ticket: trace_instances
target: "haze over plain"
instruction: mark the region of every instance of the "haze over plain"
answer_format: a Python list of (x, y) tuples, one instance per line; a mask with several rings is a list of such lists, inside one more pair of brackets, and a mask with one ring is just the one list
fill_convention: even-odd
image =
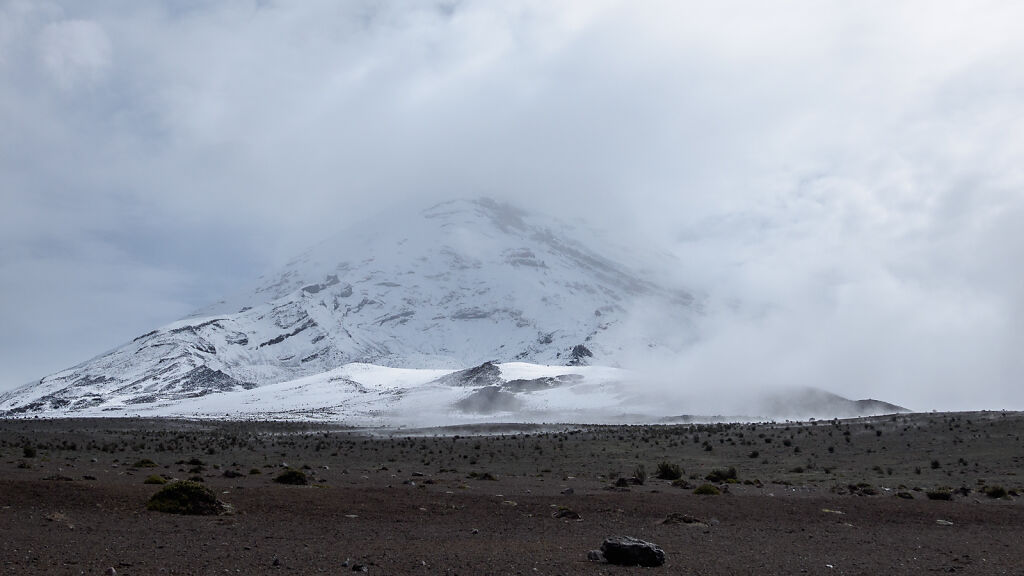
[(1024, 281), (1015, 263), (1024, 259), (1023, 92), (1023, 9), (1011, 3), (790, 3), (781, 8), (743, 2), (715, 4), (581, 2), (400, 4), (309, 2), (295, 7), (267, 2), (97, 3), (11, 1), (0, 5), (0, 320), (0, 387), (7, 389), (69, 366), (207, 305), (335, 231), (399, 206), (486, 195), (534, 210), (587, 221), (620, 242), (676, 253), (683, 265), (672, 273), (679, 285), (708, 295), (711, 308), (698, 344), (664, 368), (671, 379), (734, 389), (781, 384), (815, 385), (853, 397), (877, 397), (916, 409), (1024, 408), (1020, 346), (1024, 321)]

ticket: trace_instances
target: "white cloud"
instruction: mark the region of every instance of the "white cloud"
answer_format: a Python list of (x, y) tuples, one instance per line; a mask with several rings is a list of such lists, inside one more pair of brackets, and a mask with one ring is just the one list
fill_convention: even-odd
[(41, 61), (55, 83), (63, 89), (68, 90), (81, 86), (92, 86), (101, 80), (111, 66), (112, 48), (110, 40), (98, 23), (86, 20), (65, 20), (47, 24), (41, 33), (39, 43)]
[[(96, 236), (105, 248), (76, 255), (81, 286), (106, 269), (99, 253), (131, 245), (132, 264), (183, 279), (175, 290), (140, 284), (128, 300), (154, 298), (170, 320), (185, 299), (198, 307), (216, 291), (207, 274), (221, 263), (243, 261), (215, 279), (228, 286), (378, 208), (445, 197), (484, 194), (588, 219), (629, 239), (644, 235), (683, 255), (682, 281), (746, 307), (717, 319), (688, 371), (702, 378), (766, 375), (778, 381), (822, 382), (833, 376), (841, 392), (866, 395), (903, 385), (907, 403), (924, 409), (933, 385), (960, 403), (961, 378), (976, 374), (976, 386), (1024, 406), (1024, 399), (1012, 392), (1024, 370), (1014, 352), (1024, 320), (1024, 292), (1010, 262), (1020, 261), (1024, 158), (1024, 38), (1015, 29), (1024, 12), (1016, 3), (856, 2), (718, 2), (463, 2), (434, 4), (314, 1), (297, 4), (239, 0), (214, 3), (106, 4), (12, 2), (0, 8), (0, 147), (0, 263), (8, 280), (1, 294), (30, 298), (32, 285), (47, 274), (28, 245), (59, 251)], [(737, 346), (775, 371), (736, 372), (727, 359)], [(56, 358), (72, 341), (53, 335), (38, 340)], [(66, 356), (45, 365), (44, 373), (81, 359)], [(12, 385), (39, 370), (24, 364)], [(807, 352), (779, 360), (787, 349)]]

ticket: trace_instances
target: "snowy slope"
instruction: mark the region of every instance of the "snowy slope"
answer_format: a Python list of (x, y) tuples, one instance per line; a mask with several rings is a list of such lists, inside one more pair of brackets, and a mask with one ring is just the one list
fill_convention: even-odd
[[(113, 397), (107, 403), (70, 412), (60, 409), (43, 412), (43, 416), (130, 416), (208, 418), (228, 417), (243, 419), (326, 420), (361, 426), (431, 426), (459, 423), (509, 421), (548, 421), (571, 422), (606, 421), (623, 415), (618, 403), (623, 400), (629, 373), (621, 369), (589, 366), (541, 366), (516, 363), (494, 365), (500, 376), (488, 386), (460, 386), (441, 379), (454, 371), (439, 369), (405, 369), (353, 363), (320, 374), (246, 390), (239, 390), (192, 398), (132, 404), (129, 397)], [(464, 401), (494, 388), (504, 388), (503, 393), (515, 398), (514, 410), (498, 406), (466, 406)], [(520, 383), (531, 381), (536, 389), (525, 390)]]
[(109, 397), (104, 404), (75, 409), (67, 406), (41, 412), (41, 416), (223, 418), (269, 420), (323, 420), (364, 427), (423, 427), (505, 422), (587, 423), (631, 423), (720, 421), (850, 417), (905, 412), (901, 407), (874, 401), (853, 401), (815, 389), (797, 389), (767, 393), (738, 402), (739, 413), (700, 412), (702, 403), (664, 390), (652, 398), (641, 374), (624, 369), (594, 366), (547, 366), (516, 362), (497, 364), (489, 362), (464, 370), (394, 368), (361, 363), (348, 364), (326, 372), (251, 389), (241, 389), (197, 397), (138, 403), (130, 395)]
[[(376, 217), (313, 248), (255, 286), (183, 320), (147, 333), (118, 349), (0, 396), (0, 414), (88, 413), (131, 406), (140, 410), (199, 397), (189, 405), (212, 405), (275, 393), (271, 385), (322, 387), (351, 379), (341, 375), (355, 362), (395, 368), (466, 368), (489, 360), (547, 365), (590, 364), (617, 366), (632, 349), (680, 350), (696, 337), (692, 324), (701, 307), (693, 295), (658, 282), (656, 271), (670, 269), (675, 263), (662, 257), (628, 252), (601, 240), (601, 235), (485, 199), (450, 202), (419, 211)], [(653, 313), (659, 318), (658, 331), (648, 331), (636, 317)]]

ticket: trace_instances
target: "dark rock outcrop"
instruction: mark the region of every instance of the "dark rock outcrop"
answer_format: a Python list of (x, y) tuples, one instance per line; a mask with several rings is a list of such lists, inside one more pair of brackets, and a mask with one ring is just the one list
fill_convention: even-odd
[(586, 358), (590, 358), (593, 357), (593, 353), (583, 344), (579, 344), (572, 348), (568, 365), (582, 365), (586, 363)]
[(455, 372), (438, 379), (436, 382), (443, 385), (471, 387), (500, 385), (502, 382), (500, 368), (492, 362), (488, 361), (478, 366), (471, 368)]
[(510, 380), (501, 387), (507, 391), (516, 393), (523, 392), (536, 392), (558, 387), (562, 385), (579, 383), (584, 378), (578, 374), (566, 374), (553, 377), (544, 377), (533, 379), (520, 379)]

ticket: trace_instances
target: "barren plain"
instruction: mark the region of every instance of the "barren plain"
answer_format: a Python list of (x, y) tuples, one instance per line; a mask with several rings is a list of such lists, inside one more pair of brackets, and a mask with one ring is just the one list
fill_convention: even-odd
[[(369, 574), (831, 574), (1024, 574), (1024, 441), (1024, 414), (1011, 412), (909, 414), (850, 420), (740, 424), (632, 426), (523, 425), (414, 430), (356, 430), (323, 424), (118, 419), (0, 420), (0, 572), (6, 574), (161, 574), (339, 574), (365, 570)], [(147, 502), (164, 481), (194, 479), (213, 490), (229, 512), (214, 516), (173, 515), (147, 510)], [(658, 544), (665, 552), (666, 564), (656, 568), (623, 567), (588, 561), (587, 554), (610, 535), (630, 535)], [(306, 485), (287, 485), (273, 481), (288, 469), (305, 474)], [(696, 487), (711, 483), (721, 494), (699, 495)]]

